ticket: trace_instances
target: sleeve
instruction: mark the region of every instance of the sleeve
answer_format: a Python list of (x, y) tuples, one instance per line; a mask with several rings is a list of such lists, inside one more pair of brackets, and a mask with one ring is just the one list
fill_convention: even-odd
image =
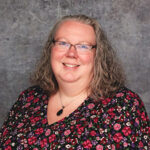
[(128, 90), (124, 93), (121, 93), (122, 97), (117, 97), (118, 104), (113, 108), (115, 108), (114, 111), (117, 117), (113, 118), (112, 127), (111, 134), (112, 132), (112, 138), (113, 144), (111, 145), (117, 149), (128, 149), (132, 150), (136, 149), (141, 150), (146, 150), (150, 149), (150, 123), (146, 110), (142, 101), (138, 95)]
[(19, 96), (17, 101), (16, 102), (12, 107), (5, 121), (4, 120), (4, 124), (3, 124), (1, 129), (0, 130), (0, 148), (4, 148), (2, 146), (9, 143), (10, 142), (11, 132), (15, 130), (16, 126), (16, 124), (19, 120), (22, 116), (23, 118), (23, 111), (25, 110), (21, 109), (23, 106), (23, 104), (25, 100), (25, 95), (23, 91)]

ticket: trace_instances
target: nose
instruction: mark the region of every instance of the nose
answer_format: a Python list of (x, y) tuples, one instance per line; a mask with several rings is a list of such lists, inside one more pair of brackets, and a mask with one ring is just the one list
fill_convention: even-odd
[(77, 51), (74, 45), (71, 45), (66, 54), (67, 57), (70, 57), (77, 58), (78, 54), (77, 56)]

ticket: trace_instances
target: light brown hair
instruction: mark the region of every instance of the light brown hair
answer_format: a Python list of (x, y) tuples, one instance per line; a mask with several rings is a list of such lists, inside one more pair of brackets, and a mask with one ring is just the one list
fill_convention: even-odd
[(94, 64), (93, 77), (91, 81), (89, 86), (91, 90), (91, 95), (89, 95), (95, 99), (97, 99), (100, 97), (111, 97), (115, 94), (117, 90), (124, 86), (125, 79), (122, 67), (121, 68), (120, 63), (116, 56), (116, 55), (112, 47), (100, 25), (96, 20), (87, 16), (83, 15), (68, 15), (70, 16), (65, 16), (55, 24), (49, 35), (48, 39), (43, 50), (43, 53), (41, 58), (37, 66), (37, 68), (31, 78), (32, 83), (38, 85), (48, 92), (51, 95), (57, 92), (59, 87), (51, 67), (51, 59), (50, 61), (51, 55), (51, 49), (53, 44), (53, 40), (55, 36), (55, 34), (60, 25), (64, 22), (68, 20), (73, 20), (92, 26), (95, 32), (96, 40), (96, 52), (94, 60)]

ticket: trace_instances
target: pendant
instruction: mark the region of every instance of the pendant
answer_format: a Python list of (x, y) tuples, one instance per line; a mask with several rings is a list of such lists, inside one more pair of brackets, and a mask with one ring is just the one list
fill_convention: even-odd
[(57, 112), (57, 116), (60, 116), (63, 112), (63, 108), (61, 109)]

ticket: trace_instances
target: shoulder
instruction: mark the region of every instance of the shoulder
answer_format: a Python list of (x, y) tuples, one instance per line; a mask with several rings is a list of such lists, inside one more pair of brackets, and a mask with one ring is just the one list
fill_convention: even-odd
[(21, 108), (26, 108), (28, 106), (35, 105), (48, 98), (48, 95), (41, 87), (37, 86), (31, 86), (20, 93), (17, 100), (12, 107), (11, 111), (12, 110), (17, 110)]
[(44, 91), (41, 87), (36, 85), (37, 86), (32, 86), (26, 89), (20, 93), (18, 100), (21, 99), (33, 99), (35, 97), (39, 97), (45, 94), (46, 95), (47, 95), (46, 91)]
[(131, 90), (126, 87), (124, 87), (120, 89), (116, 92), (115, 96), (111, 99), (115, 99), (117, 104), (121, 104), (119, 105), (123, 106), (125, 105), (130, 107), (133, 106), (140, 107), (144, 107), (144, 103), (143, 102), (138, 94)]

